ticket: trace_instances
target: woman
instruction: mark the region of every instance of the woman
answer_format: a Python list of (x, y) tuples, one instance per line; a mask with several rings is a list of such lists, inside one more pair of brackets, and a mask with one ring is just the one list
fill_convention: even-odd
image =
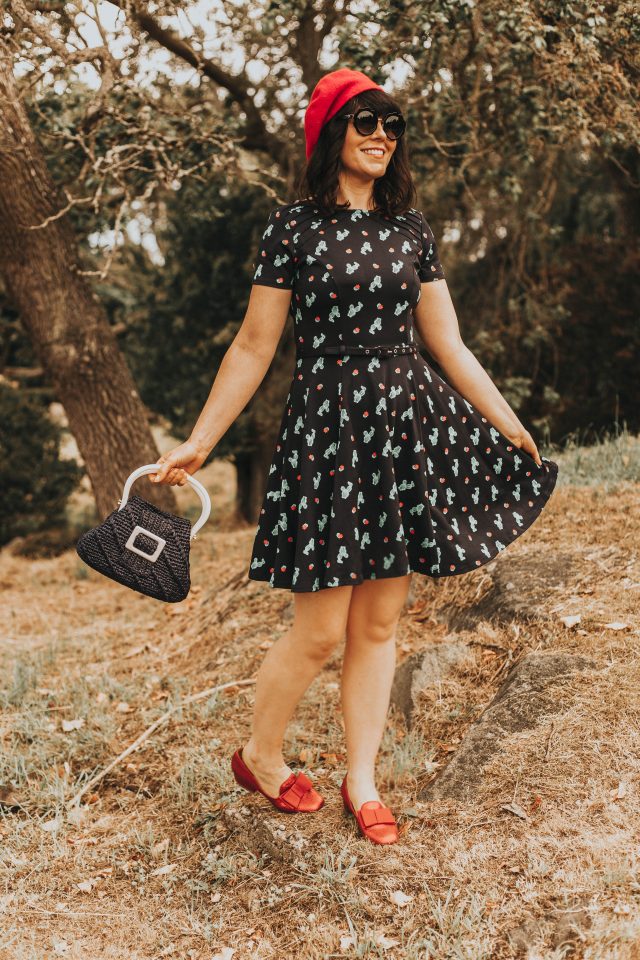
[[(340, 788), (346, 810), (355, 815), (361, 834), (376, 843), (393, 843), (398, 836), (395, 818), (376, 790), (374, 767), (386, 720), (395, 665), (395, 632), (414, 571), (434, 578), (460, 574), (487, 563), (533, 523), (554, 489), (558, 465), (539, 455), (535, 442), (462, 340), (433, 234), (421, 211), (412, 206), (415, 190), (409, 169), (404, 118), (396, 101), (362, 73), (343, 68), (320, 79), (305, 115), (307, 164), (301, 183), (308, 198), (273, 208), (264, 231), (245, 319), (220, 367), (208, 399), (188, 441), (163, 456), (155, 481), (181, 485), (197, 470), (254, 393), (267, 371), (291, 309), (296, 343), (296, 366), (280, 427), (251, 558), (249, 577), (294, 592), (294, 626), (270, 648), (258, 672), (251, 737), (231, 758), (235, 780), (288, 812), (316, 812), (324, 801), (304, 772), (295, 773), (284, 761), (282, 747), (287, 724), (302, 695), (340, 641), (346, 636), (341, 688), (348, 770)], [(448, 377), (446, 382), (417, 353), (414, 326)]]

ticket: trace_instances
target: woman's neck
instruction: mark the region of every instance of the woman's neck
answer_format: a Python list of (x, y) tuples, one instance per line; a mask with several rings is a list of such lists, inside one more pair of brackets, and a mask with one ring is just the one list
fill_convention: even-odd
[(374, 196), (372, 192), (368, 193), (359, 193), (348, 196), (340, 187), (338, 191), (337, 203), (341, 204), (348, 203), (352, 209), (374, 210), (376, 206)]

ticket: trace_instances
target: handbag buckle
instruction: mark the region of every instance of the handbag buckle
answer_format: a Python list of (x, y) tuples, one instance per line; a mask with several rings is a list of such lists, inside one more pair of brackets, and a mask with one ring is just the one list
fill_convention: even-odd
[[(142, 556), (151, 562), (156, 562), (159, 555), (166, 544), (166, 540), (149, 530), (137, 524), (132, 531), (125, 545), (126, 548)], [(139, 533), (143, 533), (148, 536), (158, 541), (157, 546), (153, 554), (148, 554), (134, 545), (134, 541)]]

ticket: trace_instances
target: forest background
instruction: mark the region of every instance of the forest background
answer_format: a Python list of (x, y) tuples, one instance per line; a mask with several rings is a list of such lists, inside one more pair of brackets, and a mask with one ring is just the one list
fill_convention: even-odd
[[(294, 199), (293, 183), (304, 159), (303, 115), (311, 90), (324, 71), (346, 65), (367, 72), (403, 103), (419, 201), (437, 238), (463, 337), (540, 444), (593, 443), (606, 432), (637, 431), (639, 415), (637, 280), (640, 164), (637, 102), (639, 17), (633, 3), (490, 2), (368, 3), (170, 3), (8, 0), (0, 33), (0, 448), (0, 481), (7, 494), (0, 509), (0, 542), (50, 526), (79, 482), (92, 491), (100, 518), (112, 510), (131, 470), (158, 457), (150, 426), (159, 425), (178, 440), (186, 439), (208, 394), (217, 367), (244, 316), (259, 239), (271, 206)], [(236, 515), (251, 524), (257, 517), (277, 427), (293, 364), (291, 318), (265, 381), (210, 456), (228, 460), (236, 470)], [(137, 482), (140, 493), (166, 509), (176, 509), (173, 489), (153, 487), (146, 479)], [(60, 421), (77, 445), (78, 458), (60, 458)]]
[[(0, 11), (0, 574), (4, 616), (0, 650), (0, 958), (256, 960), (294, 956), (429, 960), (638, 960), (640, 939), (638, 692), (640, 688), (640, 416), (638, 291), (640, 14), (636, 4), (577, 0), (462, 0), (247, 3), (243, 0), (3, 0)], [(340, 696), (342, 648), (338, 649), (303, 696), (287, 733), (286, 756), (293, 767), (309, 770), (327, 802), (320, 818), (290, 818), (237, 786), (228, 759), (249, 734), (256, 674), (266, 651), (287, 632), (294, 618), (294, 596), (246, 577), (259, 506), (294, 361), (291, 317), (263, 383), (197, 474), (211, 495), (212, 513), (190, 554), (192, 586), (184, 602), (165, 605), (114, 582), (83, 563), (74, 549), (80, 533), (114, 510), (128, 475), (187, 437), (245, 312), (260, 238), (272, 206), (291, 200), (304, 155), (303, 117), (310, 93), (323, 73), (346, 65), (368, 73), (403, 104), (419, 204), (435, 234), (463, 337), (559, 472), (558, 485), (535, 526), (501, 557), (462, 577), (415, 577), (398, 626), (396, 675), (377, 767), (381, 795), (397, 815), (401, 841), (385, 852), (364, 840), (342, 809), (339, 787), (347, 763)], [(165, 509), (196, 520), (201, 508), (194, 491), (139, 479), (134, 491)]]

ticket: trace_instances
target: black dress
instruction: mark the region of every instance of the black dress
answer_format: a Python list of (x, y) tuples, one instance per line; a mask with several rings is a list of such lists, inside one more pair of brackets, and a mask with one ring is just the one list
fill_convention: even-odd
[[(527, 529), (539, 515), (555, 487), (558, 465), (545, 457), (540, 467), (530, 454), (516, 447), (416, 353), (396, 356), (334, 355), (297, 357), (275, 447), (252, 552), (248, 577), (299, 593), (417, 572), (435, 578), (461, 574), (486, 564)], [(368, 210), (343, 210), (328, 218), (309, 200), (280, 205), (268, 215), (252, 282), (292, 290), (291, 309), (297, 350), (416, 342), (412, 312), (421, 295), (421, 284), (445, 277), (432, 231), (421, 212), (415, 209), (389, 219)]]

